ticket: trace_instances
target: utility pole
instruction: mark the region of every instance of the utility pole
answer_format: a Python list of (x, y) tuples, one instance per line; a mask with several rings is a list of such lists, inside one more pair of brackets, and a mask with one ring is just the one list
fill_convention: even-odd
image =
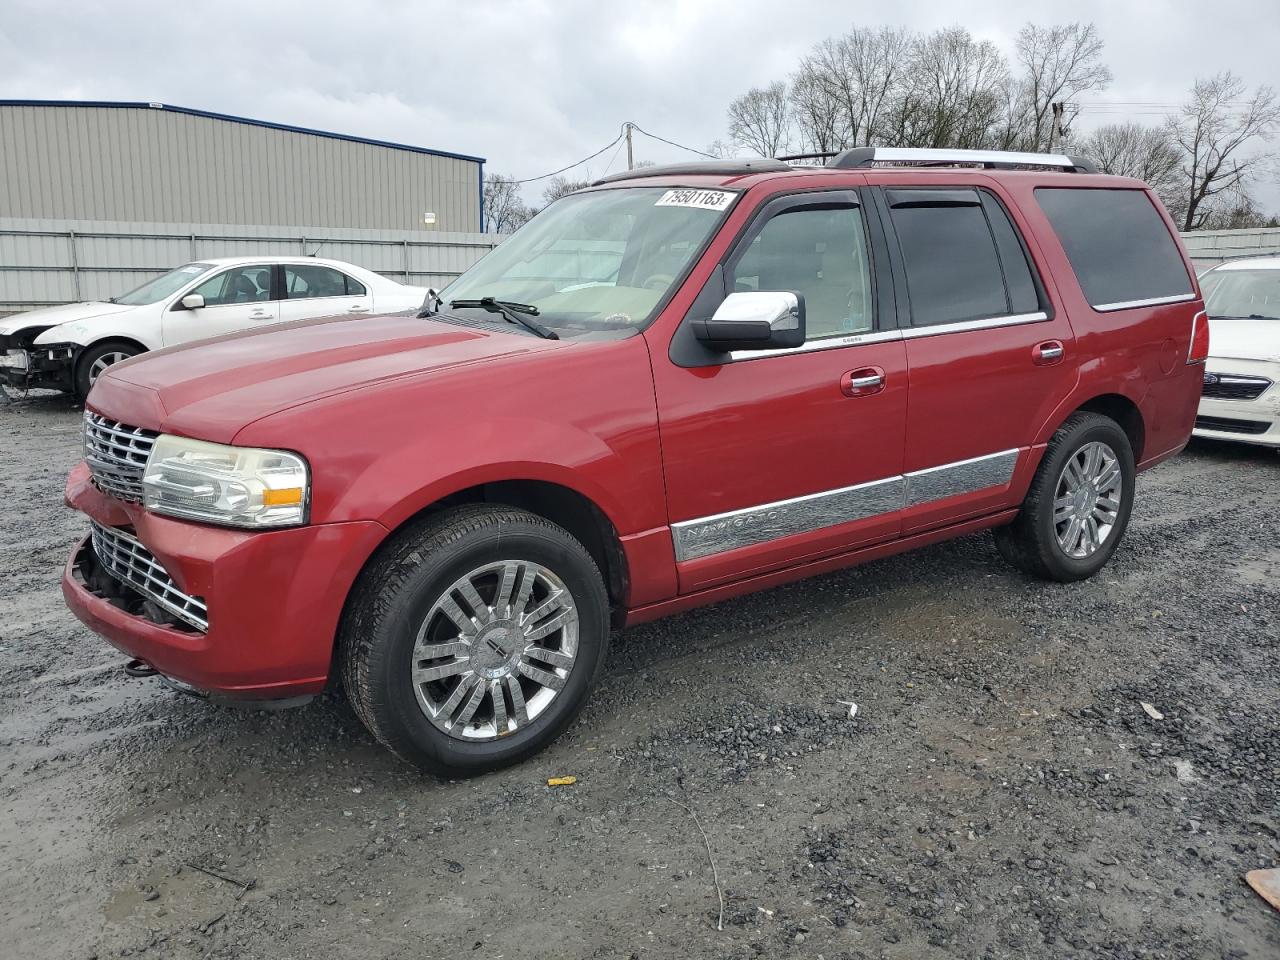
[(1051, 104), (1052, 114), (1051, 128), (1050, 128), (1048, 152), (1054, 152), (1056, 145), (1062, 134), (1062, 120), (1065, 110), (1065, 102), (1055, 102)]
[(624, 123), (625, 129), (627, 153), (627, 166), (628, 170), (634, 169), (632, 131), (633, 125), (629, 122)]

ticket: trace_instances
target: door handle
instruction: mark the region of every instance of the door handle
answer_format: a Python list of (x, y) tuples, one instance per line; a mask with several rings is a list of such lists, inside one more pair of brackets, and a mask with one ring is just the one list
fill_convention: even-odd
[(1065, 348), (1062, 342), (1057, 340), (1049, 340), (1037, 344), (1032, 348), (1033, 362), (1038, 365), (1053, 365), (1062, 360), (1065, 354)]
[(348, 313), (363, 313), (370, 312), (370, 308), (363, 306), (354, 306), (349, 308)]
[(880, 392), (884, 389), (886, 380), (885, 373), (882, 368), (871, 366), (849, 371), (842, 375), (840, 382), (841, 391), (848, 397), (859, 397), (872, 395)]

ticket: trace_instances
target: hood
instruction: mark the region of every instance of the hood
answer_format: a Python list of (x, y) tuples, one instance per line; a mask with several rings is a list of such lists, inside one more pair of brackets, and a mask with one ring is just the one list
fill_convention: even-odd
[[(0, 335), (9, 335), (31, 327), (51, 327), (132, 310), (132, 306), (97, 301), (76, 303), (44, 308), (11, 316), (0, 320)], [(59, 342), (55, 339), (47, 342)]]
[(1247, 359), (1280, 362), (1280, 320), (1259, 320), (1210, 318), (1210, 356), (1214, 358)]
[(379, 316), (333, 317), (286, 324), (149, 353), (115, 365), (95, 383), (88, 405), (106, 415), (135, 425), (226, 443), (245, 425), (281, 410), (327, 396), (405, 377), (434, 375), (453, 367), (566, 346), (560, 341), (546, 341), (498, 329), (493, 332), (399, 314)]

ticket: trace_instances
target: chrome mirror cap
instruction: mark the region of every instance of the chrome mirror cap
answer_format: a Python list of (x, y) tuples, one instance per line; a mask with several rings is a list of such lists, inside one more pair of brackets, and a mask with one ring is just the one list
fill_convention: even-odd
[(767, 323), (771, 331), (778, 332), (799, 329), (801, 316), (801, 298), (796, 292), (784, 291), (744, 292), (731, 293), (719, 306), (710, 321), (716, 324), (752, 324)]
[(692, 321), (691, 325), (696, 338), (707, 348), (719, 352), (729, 352), (737, 350), (767, 350), (800, 347), (805, 341), (805, 312), (803, 295), (789, 291), (744, 291), (728, 294), (710, 318)]

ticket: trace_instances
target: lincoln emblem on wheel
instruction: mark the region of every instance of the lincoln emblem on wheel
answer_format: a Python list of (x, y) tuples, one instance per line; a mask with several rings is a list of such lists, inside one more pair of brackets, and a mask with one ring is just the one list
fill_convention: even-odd
[[(455, 778), (516, 763), (547, 747), (575, 721), (603, 671), (613, 630), (983, 530), (1019, 574), (1068, 583), (1093, 576), (1122, 549), (1140, 473), (1183, 449), (1202, 398), (1209, 330), (1195, 276), (1159, 199), (1139, 181), (1100, 174), (1087, 159), (1056, 154), (857, 148), (794, 166), (782, 160), (724, 160), (627, 170), (557, 200), (416, 310), (275, 326), (122, 360), (115, 346), (86, 366), (85, 460), (70, 475), (65, 499), (92, 521), (65, 570), (64, 596), (80, 618), (145, 667), (214, 699), (299, 700), (338, 684), (376, 740), (417, 768)], [(222, 267), (209, 263), (174, 286), (173, 324), (207, 310)], [(1224, 373), (1218, 391), (1270, 401), (1263, 372)], [(304, 269), (290, 261), (247, 277), (261, 293)]]

